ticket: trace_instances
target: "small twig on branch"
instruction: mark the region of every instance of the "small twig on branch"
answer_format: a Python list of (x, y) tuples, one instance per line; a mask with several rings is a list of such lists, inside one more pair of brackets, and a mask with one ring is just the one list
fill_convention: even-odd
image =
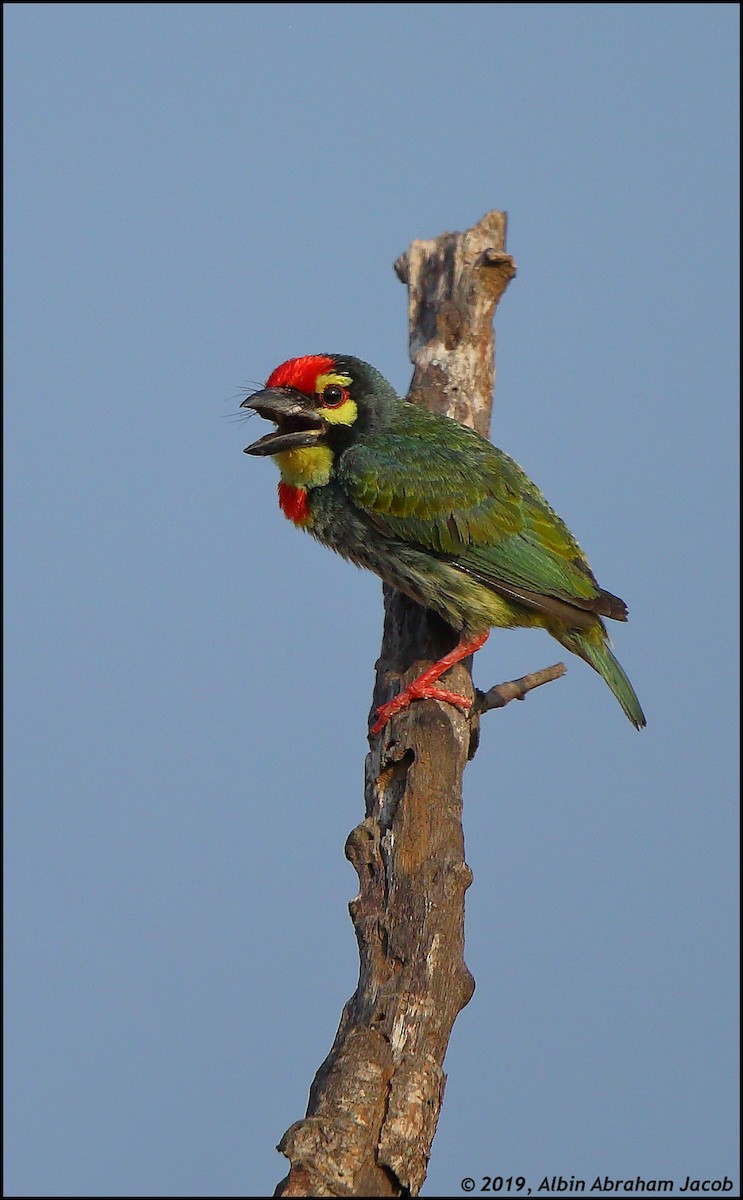
[(523, 700), (528, 692), (535, 688), (559, 678), (566, 673), (567, 669), (564, 663), (557, 663), (538, 671), (530, 673), (516, 680), (502, 683), (491, 687), (486, 693), (476, 688), (473, 711), (480, 715), (492, 709), (501, 708), (514, 699)]

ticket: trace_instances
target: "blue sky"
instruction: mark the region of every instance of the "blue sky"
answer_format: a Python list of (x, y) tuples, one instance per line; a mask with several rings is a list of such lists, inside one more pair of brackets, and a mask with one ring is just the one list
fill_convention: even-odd
[[(446, 1062), (449, 1081), (424, 1195), (460, 1194), (461, 1178), (524, 1174), (535, 1192), (544, 1175), (732, 1179), (737, 1182), (738, 211), (738, 7), (731, 5), (46, 5), (5, 6), (6, 1195), (270, 1195), (285, 1169), (273, 1146), (305, 1109), (307, 1091), (357, 981), (357, 952), (346, 906), (357, 888), (343, 842), (362, 815), (366, 718), (381, 634), (381, 585), (295, 532), (277, 509), (274, 464), (242, 455), (258, 428), (237, 420), (240, 399), (288, 356), (331, 350), (369, 359), (404, 393), (409, 380), (405, 293), (391, 266), (412, 239), (470, 226), (492, 207), (509, 210), (509, 247), (520, 269), (499, 308), (493, 440), (523, 465), (578, 536), (602, 584), (626, 598), (631, 616), (614, 641), (648, 714), (648, 730), (635, 733), (598, 677), (575, 659), (565, 679), (486, 719), (481, 749), (465, 775), (465, 837), (475, 881), (467, 896), (466, 958), (478, 990), (457, 1021)], [(476, 661), (475, 680), (485, 688), (561, 657), (545, 633), (495, 633)]]

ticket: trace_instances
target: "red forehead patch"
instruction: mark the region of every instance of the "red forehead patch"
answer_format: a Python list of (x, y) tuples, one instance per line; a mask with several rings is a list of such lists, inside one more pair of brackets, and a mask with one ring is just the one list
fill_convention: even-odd
[(333, 359), (325, 355), (315, 355), (290, 359), (275, 369), (268, 378), (266, 387), (291, 387), (309, 395), (315, 393), (315, 382), (318, 376), (327, 373), (333, 369), (335, 364)]

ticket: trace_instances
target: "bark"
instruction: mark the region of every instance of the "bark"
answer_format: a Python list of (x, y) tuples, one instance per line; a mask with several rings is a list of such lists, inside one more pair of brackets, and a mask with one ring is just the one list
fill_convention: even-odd
[[(306, 1117), (289, 1128), (277, 1148), (291, 1161), (291, 1170), (275, 1191), (279, 1196), (417, 1196), (424, 1179), (446, 1083), (443, 1063), (454, 1020), (473, 995), (474, 981), (464, 962), (464, 894), (473, 877), (463, 855), (462, 780), (477, 724), (451, 705), (421, 700), (391, 719), (380, 735), (371, 738), (366, 764), (365, 818), (349, 835), (345, 852), (359, 875), (359, 895), (348, 905), (359, 945), (360, 971), (357, 989), (344, 1008), (335, 1040), (311, 1087)], [(491, 211), (471, 230), (413, 243), (394, 266), (409, 292), (410, 356), (415, 368), (408, 398), (488, 433), (494, 383), (493, 311), (517, 268), (505, 251), (506, 214)], [(370, 721), (377, 708), (455, 645), (457, 635), (436, 617), (385, 585), (385, 625)], [(473, 698), (469, 664), (461, 664), (447, 675), (446, 686)], [(520, 680), (496, 702), (521, 697), (530, 687)]]

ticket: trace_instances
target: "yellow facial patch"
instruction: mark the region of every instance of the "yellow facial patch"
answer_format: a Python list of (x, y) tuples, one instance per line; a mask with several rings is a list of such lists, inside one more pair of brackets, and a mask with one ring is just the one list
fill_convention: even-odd
[(312, 487), (322, 486), (329, 481), (333, 460), (333, 454), (329, 447), (319, 446), (299, 447), (277, 453), (274, 457), (279, 467), (283, 481), (292, 486), (306, 489)]
[(353, 425), (358, 415), (358, 409), (355, 401), (349, 397), (337, 404), (323, 402), (323, 396), (326, 389), (333, 387), (338, 388), (345, 393), (352, 383), (352, 379), (348, 375), (336, 373), (327, 373), (318, 376), (315, 382), (315, 390), (320, 402), (319, 410), (326, 421), (331, 424)]

